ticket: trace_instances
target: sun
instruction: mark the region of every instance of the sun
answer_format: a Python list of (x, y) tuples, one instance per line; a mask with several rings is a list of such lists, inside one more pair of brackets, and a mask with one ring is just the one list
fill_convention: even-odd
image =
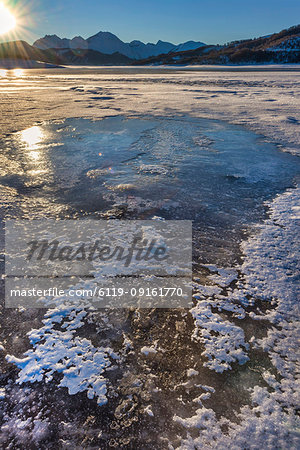
[(1, 1), (0, 4), (0, 35), (7, 33), (15, 28), (16, 24), (16, 20), (12, 13), (9, 10)]

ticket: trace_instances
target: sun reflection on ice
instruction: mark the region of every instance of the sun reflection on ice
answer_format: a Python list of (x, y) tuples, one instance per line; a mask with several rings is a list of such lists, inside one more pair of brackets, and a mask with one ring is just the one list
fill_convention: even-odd
[(21, 158), (23, 163), (23, 169), (27, 177), (26, 186), (43, 186), (50, 182), (53, 178), (53, 168), (51, 162), (51, 150), (49, 151), (52, 147), (58, 145), (57, 143), (48, 143), (51, 135), (48, 130), (44, 125), (36, 125), (17, 133), (16, 138), (16, 145), (20, 150)]
[(14, 69), (13, 71), (13, 75), (16, 77), (22, 77), (24, 74), (24, 70), (22, 69)]
[(20, 139), (23, 144), (25, 144), (25, 148), (26, 152), (25, 153), (29, 163), (34, 165), (34, 169), (35, 173), (32, 172), (31, 175), (37, 175), (41, 173), (40, 171), (45, 169), (43, 168), (45, 162), (44, 159), (45, 156), (41, 145), (45, 138), (45, 133), (40, 126), (34, 126), (20, 132)]
[(32, 170), (28, 171), (28, 174), (32, 176), (35, 176), (47, 173), (47, 170), (45, 169), (38, 169), (36, 170)]
[[(44, 138), (44, 134), (40, 126), (34, 126), (32, 127), (22, 131), (20, 134), (21, 140), (28, 146), (30, 150), (34, 150), (38, 149), (39, 145), (43, 139)], [(29, 152), (32, 154), (33, 159), (38, 159), (37, 154), (40, 152), (34, 151)]]
[(40, 152), (36, 151), (32, 151), (29, 153), (29, 157), (33, 160), (35, 161), (39, 160), (41, 155), (40, 156)]

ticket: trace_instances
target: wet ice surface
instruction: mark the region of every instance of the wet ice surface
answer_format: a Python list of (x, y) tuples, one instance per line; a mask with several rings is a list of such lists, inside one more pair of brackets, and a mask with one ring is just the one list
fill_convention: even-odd
[[(79, 217), (88, 216), (123, 219), (161, 217), (167, 219), (189, 219), (194, 221), (195, 253), (200, 245), (202, 262), (223, 263), (236, 256), (237, 246), (245, 227), (263, 217), (263, 201), (291, 186), (295, 175), (299, 172), (299, 159), (281, 152), (258, 136), (240, 127), (217, 121), (186, 117), (169, 119), (149, 117), (138, 119), (127, 119), (123, 117), (113, 117), (94, 122), (82, 119), (70, 119), (57, 123), (35, 126), (7, 138), (3, 143), (1, 183), (3, 187), (4, 212), (6, 217), (38, 218), (43, 217)], [(10, 192), (13, 198), (9, 200)]]
[[(218, 121), (176, 116), (173, 111), (171, 120), (159, 117), (111, 118), (94, 122), (70, 119), (42, 124), (7, 137), (2, 143), (1, 203), (3, 215), (10, 217), (67, 217), (146, 218), (156, 216), (168, 218), (193, 218), (195, 222), (194, 244), (195, 250), (195, 307), (189, 312), (185, 310), (162, 311), (154, 310), (90, 312), (84, 303), (78, 308), (62, 305), (48, 311), (3, 311), (1, 336), (3, 348), (0, 400), (3, 405), (1, 445), (8, 447), (71, 448), (220, 448), (272, 448), (299, 448), (299, 424), (294, 414), (297, 403), (297, 368), (298, 331), (297, 278), (299, 202), (299, 190), (291, 189), (299, 171), (298, 159), (282, 152), (245, 129)], [(164, 83), (164, 91), (169, 83), (182, 84), (186, 91), (184, 95), (177, 96), (183, 109), (192, 96), (231, 96), (227, 112), (234, 106), (234, 98), (253, 95), (257, 101), (265, 86), (271, 96), (274, 81), (235, 81), (230, 73), (230, 79), (206, 81), (171, 79), (164, 75), (152, 80), (133, 80), (137, 83)], [(287, 119), (283, 107), (274, 109), (274, 132), (278, 132), (279, 119), (292, 128), (291, 143), (296, 135), (296, 125)], [(99, 95), (102, 88), (80, 86), (75, 88), (78, 96)], [(240, 117), (251, 120), (251, 104), (247, 102), (248, 114)], [(294, 77), (286, 89), (295, 89), (296, 81)], [(290, 103), (288, 118), (296, 115)], [(159, 94), (155, 93), (151, 99), (158, 105)], [(61, 353), (68, 355), (68, 359), (59, 361)], [(259, 108), (264, 115), (268, 109), (260, 104)], [(108, 89), (101, 96), (112, 97)], [(53, 364), (48, 366), (49, 354)], [(31, 384), (35, 377), (41, 381)]]

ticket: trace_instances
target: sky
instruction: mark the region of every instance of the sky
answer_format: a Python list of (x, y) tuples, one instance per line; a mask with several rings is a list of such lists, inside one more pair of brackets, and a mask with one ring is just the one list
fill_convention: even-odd
[(200, 41), (211, 44), (224, 43), (235, 40), (257, 37), (274, 33), (300, 22), (300, 0), (150, 0), (2, 0), (17, 17), (18, 25), (17, 29), (12, 33), (0, 36), (0, 40), (5, 41), (15, 39), (23, 39), (30, 43), (46, 34), (56, 34), (61, 37), (72, 37), (80, 35), (85, 38), (93, 35), (100, 31), (110, 31), (126, 42), (136, 39), (146, 42), (155, 42), (160, 39), (171, 42), (175, 44), (190, 40)]

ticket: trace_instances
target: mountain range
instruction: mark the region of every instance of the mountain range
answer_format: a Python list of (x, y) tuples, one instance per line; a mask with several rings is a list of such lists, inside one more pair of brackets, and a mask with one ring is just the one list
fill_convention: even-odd
[(202, 42), (190, 41), (177, 45), (159, 40), (156, 44), (150, 43), (146, 44), (138, 40), (135, 40), (129, 43), (125, 43), (115, 35), (109, 32), (100, 31), (100, 32), (92, 36), (85, 40), (81, 36), (77, 36), (72, 39), (61, 38), (56, 35), (47, 35), (37, 40), (33, 44), (33, 46), (42, 50), (51, 49), (72, 49), (91, 50), (110, 55), (117, 53), (121, 54), (129, 58), (137, 60), (168, 53), (170, 52), (192, 50), (206, 45)]
[(200, 42), (190, 41), (176, 46), (167, 42), (159, 41), (155, 44), (145, 44), (139, 41), (133, 41), (126, 44), (113, 34), (106, 32), (100, 32), (86, 40), (79, 36), (72, 39), (62, 39), (55, 35), (47, 36), (38, 40), (32, 45), (24, 41), (13, 41), (0, 44), (0, 67), (10, 68), (17, 67), (47, 67), (61, 65), (113, 66), (122, 65), (178, 65), (216, 64), (220, 65), (259, 64), (271, 63), (275, 64), (294, 63), (300, 63), (300, 25), (298, 25), (271, 35), (258, 38), (231, 42), (225, 45), (206, 45)]
[(251, 64), (262, 64), (271, 63), (275, 64), (296, 63), (300, 63), (300, 25), (296, 25), (280, 32), (258, 38), (231, 42), (225, 45), (207, 45), (193, 50), (183, 51), (172, 51), (167, 54), (141, 60), (134, 64), (145, 65), (149, 64), (160, 65), (164, 64), (169, 65), (176, 65), (205, 64), (209, 65), (216, 64), (220, 65)]

